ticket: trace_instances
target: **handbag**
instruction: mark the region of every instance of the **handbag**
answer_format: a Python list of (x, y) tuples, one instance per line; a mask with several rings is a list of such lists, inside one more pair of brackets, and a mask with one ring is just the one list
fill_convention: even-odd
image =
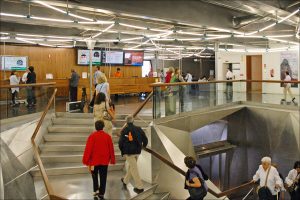
[(106, 102), (105, 104), (105, 110), (103, 112), (103, 119), (105, 120), (112, 121), (112, 117), (109, 113), (106, 106)]
[(267, 200), (271, 199), (273, 195), (272, 194), (270, 190), (267, 186), (267, 182), (269, 174), (271, 168), (271, 166), (268, 170), (264, 186), (262, 187), (258, 186), (257, 190), (257, 194), (258, 194), (260, 200)]
[(200, 180), (201, 186), (202, 187), (188, 187), (188, 189), (191, 199), (203, 199), (207, 194), (207, 192), (204, 186), (204, 180), (200, 178), (201, 177), (197, 174), (198, 179)]
[(286, 187), (286, 190), (290, 193), (294, 192), (296, 189), (297, 184), (296, 186), (296, 180), (299, 179), (299, 174), (298, 174), (293, 182), (294, 183), (289, 186), (286, 184), (285, 189)]

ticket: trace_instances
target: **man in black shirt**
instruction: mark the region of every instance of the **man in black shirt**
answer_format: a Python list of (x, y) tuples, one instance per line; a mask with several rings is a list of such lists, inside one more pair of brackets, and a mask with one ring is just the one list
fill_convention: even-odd
[[(26, 106), (30, 107), (34, 106), (36, 104), (36, 100), (34, 88), (33, 86), (29, 86), (26, 88), (27, 94), (27, 101), (28, 105)], [(32, 66), (28, 67), (29, 71), (27, 75), (26, 85), (27, 84), (35, 84), (36, 82), (36, 75), (34, 71), (34, 67)]]
[(75, 71), (74, 69), (71, 70), (70, 85), (70, 101), (72, 102), (77, 101), (77, 89), (79, 80), (79, 76)]
[(123, 157), (124, 154), (127, 162), (128, 162), (128, 166), (129, 166), (126, 174), (124, 178), (121, 178), (121, 180), (124, 186), (125, 186), (129, 183), (131, 178), (133, 178), (135, 183), (134, 192), (139, 193), (143, 192), (144, 191), (142, 182), (138, 171), (137, 162), (138, 158), (141, 153), (142, 148), (147, 146), (148, 142), (148, 140), (143, 130), (139, 127), (134, 125), (133, 122), (134, 121), (133, 116), (130, 115), (126, 117), (127, 126), (122, 130), (121, 135), (119, 141), (119, 148)]

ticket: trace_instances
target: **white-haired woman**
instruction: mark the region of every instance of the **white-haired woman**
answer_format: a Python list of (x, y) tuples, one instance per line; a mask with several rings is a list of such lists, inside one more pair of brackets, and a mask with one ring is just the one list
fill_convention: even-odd
[(106, 95), (106, 99), (110, 101), (110, 91), (109, 84), (105, 75), (103, 73), (97, 77), (98, 79), (98, 83), (96, 87), (96, 95), (101, 92), (105, 94)]
[(256, 182), (260, 179), (258, 194), (260, 200), (275, 200), (277, 199), (277, 195), (283, 183), (276, 168), (271, 165), (271, 158), (269, 157), (265, 157), (261, 159), (261, 164), (253, 177), (253, 181)]

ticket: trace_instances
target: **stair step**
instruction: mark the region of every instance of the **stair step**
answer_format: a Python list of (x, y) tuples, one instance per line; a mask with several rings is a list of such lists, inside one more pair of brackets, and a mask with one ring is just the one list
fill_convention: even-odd
[(155, 185), (151, 186), (151, 187), (144, 190), (145, 191), (137, 195), (130, 199), (132, 200), (136, 200), (141, 199), (139, 200), (148, 199), (148, 197), (152, 195), (155, 191), (157, 187), (157, 185)]
[(165, 200), (169, 199), (170, 193), (166, 193), (168, 192), (164, 193), (154, 193), (148, 197), (147, 196), (147, 200)]
[[(52, 121), (54, 125), (84, 125), (93, 127), (94, 125), (94, 120), (93, 120), (89, 118), (82, 118), (84, 119), (78, 118), (52, 118)], [(150, 122), (146, 122), (141, 120), (136, 120), (134, 121), (135, 125), (143, 127), (147, 127)], [(118, 119), (113, 122), (114, 126), (118, 127), (122, 127), (126, 122), (126, 121), (122, 119)]]
[[(48, 176), (63, 175), (86, 174), (88, 174), (89, 173), (87, 167), (83, 165), (80, 163), (45, 163), (44, 165), (46, 172)], [(118, 171), (123, 169), (125, 164), (124, 162), (120, 162), (113, 165), (109, 165), (108, 170), (109, 171)], [(32, 176), (37, 177), (41, 177), (41, 174), (38, 168), (35, 169), (31, 171)]]
[[(44, 136), (45, 141), (48, 142), (86, 142), (89, 135), (90, 134), (84, 133), (79, 133), (73, 134), (68, 132), (66, 133), (57, 132), (53, 133), (49, 133), (45, 135)], [(119, 139), (119, 137), (115, 136), (112, 137), (113, 143), (117, 143)]]
[[(45, 163), (81, 163), (83, 154), (79, 152), (42, 152), (41, 156), (40, 156), (44, 164)], [(120, 152), (115, 152), (116, 161), (124, 161), (126, 157), (122, 157)]]
[[(71, 133), (86, 133), (90, 134), (91, 132), (95, 131), (95, 130), (94, 126), (90, 126), (76, 125), (53, 125), (48, 127), (48, 132), (54, 132)], [(118, 133), (121, 131), (121, 127), (114, 127), (113, 130), (113, 134)], [(145, 128), (141, 128), (145, 131), (147, 129)]]
[[(56, 117), (59, 118), (93, 118), (93, 113), (76, 113), (60, 112), (56, 112)], [(154, 119), (153, 118), (152, 115), (139, 115), (135, 118), (137, 119), (150, 120), (150, 121)], [(116, 119), (124, 119), (130, 114), (117, 114), (116, 117)]]
[[(57, 112), (56, 115), (57, 118), (80, 118), (82, 119), (91, 118), (92, 120), (93, 116), (94, 118), (93, 113), (75, 113), (61, 112)], [(118, 115), (117, 113), (116, 118), (117, 119), (125, 119), (127, 115)]]
[[(85, 142), (81, 142), (81, 144), (74, 144), (71, 142), (67, 143), (61, 142), (47, 142), (47, 143), (40, 145), (42, 152), (48, 152), (46, 151), (55, 152), (69, 151), (78, 152), (83, 152), (85, 148), (86, 143)], [(119, 150), (119, 148), (117, 144), (115, 144), (114, 147), (115, 152), (118, 152)]]

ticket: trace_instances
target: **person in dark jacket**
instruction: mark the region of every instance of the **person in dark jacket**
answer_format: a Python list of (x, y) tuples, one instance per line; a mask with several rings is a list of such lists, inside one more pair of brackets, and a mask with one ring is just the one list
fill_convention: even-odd
[(119, 141), (119, 147), (121, 151), (122, 156), (125, 155), (126, 161), (128, 163), (128, 167), (127, 172), (124, 178), (121, 178), (124, 188), (128, 184), (131, 178), (133, 178), (135, 183), (134, 192), (139, 193), (143, 192), (144, 190), (143, 188), (143, 184), (139, 175), (137, 164), (137, 160), (140, 153), (141, 153), (142, 147), (146, 147), (148, 143), (148, 140), (143, 130), (139, 127), (134, 125), (133, 122), (134, 121), (133, 116), (130, 115), (126, 117), (127, 126), (122, 130), (121, 135)]
[(77, 90), (79, 80), (79, 76), (74, 69), (71, 70), (70, 85), (70, 101), (72, 102), (77, 101), (77, 92), (78, 88)]
[[(34, 106), (36, 103), (35, 91), (33, 86), (29, 86), (26, 88), (27, 94), (27, 101), (28, 105), (26, 106), (30, 107)], [(28, 67), (29, 71), (27, 75), (26, 84), (35, 84), (36, 82), (36, 75), (34, 71), (34, 67), (32, 66)]]
[[(93, 184), (94, 197), (97, 198), (97, 195), (100, 199), (104, 199), (105, 189), (106, 189), (107, 171), (109, 163), (114, 164), (116, 163), (115, 159), (114, 148), (111, 136), (103, 131), (104, 126), (104, 122), (101, 120), (97, 120), (95, 124), (96, 131), (94, 132), (88, 137), (82, 161), (83, 164), (87, 166), (91, 174), (92, 174)], [(100, 189), (98, 183), (98, 173), (100, 177)]]

